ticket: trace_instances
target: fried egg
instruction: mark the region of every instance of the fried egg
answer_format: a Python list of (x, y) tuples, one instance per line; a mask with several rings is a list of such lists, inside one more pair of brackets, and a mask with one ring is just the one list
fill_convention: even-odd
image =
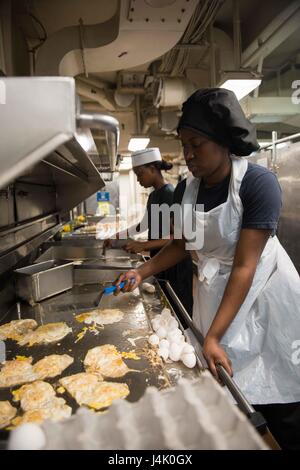
[(101, 325), (106, 325), (115, 323), (120, 321), (124, 317), (124, 313), (118, 309), (97, 309), (78, 315), (75, 317), (78, 322), (82, 322), (86, 324), (91, 324), (93, 323)]
[(16, 408), (15, 408), (11, 405), (9, 401), (0, 401), (0, 429), (7, 427), (15, 416), (17, 412)]
[(24, 385), (20, 388), (12, 392), (14, 401), (20, 401), (21, 406), (24, 411), (28, 411), (30, 410), (44, 408), (48, 406), (50, 402), (52, 402), (55, 397), (55, 391), (52, 386), (48, 383), (43, 381), (36, 381), (32, 383)]
[(0, 372), (0, 388), (6, 388), (24, 384), (30, 382), (47, 378), (53, 378), (62, 373), (74, 360), (71, 356), (66, 354), (62, 355), (52, 355), (46, 356), (32, 366), (32, 357), (19, 356), (15, 359), (10, 361), (6, 361), (3, 365)]
[(59, 375), (68, 367), (74, 362), (74, 359), (70, 356), (66, 354), (61, 355), (53, 354), (54, 355), (49, 355), (40, 360), (34, 364), (33, 368), (39, 379), (51, 378), (55, 377)]
[(102, 381), (101, 376), (90, 373), (80, 373), (72, 376), (62, 378), (58, 381), (76, 401), (80, 406), (84, 405), (97, 410), (110, 406), (114, 400), (127, 397), (129, 393), (129, 389), (126, 383), (115, 383)]
[(58, 398), (53, 387), (49, 383), (42, 381), (37, 381), (30, 384), (23, 385), (20, 389), (13, 391), (14, 401), (20, 401), (21, 407), (25, 413), (21, 416), (16, 418), (12, 421), (13, 426), (17, 426), (21, 424), (30, 422), (39, 423), (47, 419), (54, 421), (59, 421), (69, 417), (72, 413), (72, 409), (68, 406), (63, 398)]
[(33, 381), (37, 379), (36, 373), (34, 371), (32, 365), (32, 357), (25, 358), (6, 361), (2, 367), (0, 373), (0, 388), (12, 387), (18, 385)]
[[(19, 416), (12, 420), (12, 426), (18, 426), (25, 423), (35, 423), (39, 424), (46, 420), (49, 420), (57, 422), (70, 417), (72, 413), (72, 408), (65, 404), (61, 404), (47, 408), (34, 409), (27, 411), (21, 416)], [(56, 400), (62, 400), (61, 398)]]
[(121, 377), (127, 374), (130, 370), (127, 366), (123, 361), (121, 353), (119, 353), (114, 345), (106, 344), (108, 345), (99, 346), (89, 350), (84, 360), (84, 365), (87, 372), (95, 373), (99, 373), (106, 377), (114, 378)]
[(38, 327), (37, 329), (26, 334), (18, 341), (18, 344), (22, 346), (27, 345), (31, 346), (37, 344), (48, 344), (60, 341), (62, 339), (67, 335), (73, 331), (66, 323), (62, 322), (58, 322), (56, 323), (51, 323), (44, 325)]
[(0, 326), (0, 340), (11, 339), (17, 341), (24, 335), (30, 332), (35, 329), (38, 325), (36, 321), (32, 319), (23, 319), (21, 320), (14, 320), (10, 322)]

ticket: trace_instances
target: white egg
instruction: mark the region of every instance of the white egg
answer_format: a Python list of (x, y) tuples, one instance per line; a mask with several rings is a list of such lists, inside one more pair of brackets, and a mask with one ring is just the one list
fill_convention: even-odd
[(167, 359), (169, 355), (169, 350), (166, 348), (159, 348), (158, 351), (159, 356), (163, 358), (164, 360), (168, 360)]
[(172, 361), (176, 362), (180, 360), (182, 349), (181, 345), (180, 345), (176, 343), (171, 343), (169, 351), (169, 357)]
[(170, 309), (166, 308), (165, 308), (161, 311), (161, 315), (162, 317), (167, 319), (167, 320), (171, 317), (172, 317)]
[(8, 450), (37, 450), (41, 449), (45, 446), (46, 442), (46, 438), (44, 433), (42, 429), (36, 424), (32, 423), (25, 423), (13, 430), (10, 434), (8, 445)]
[(151, 345), (153, 346), (157, 346), (159, 345), (159, 341), (160, 341), (158, 336), (156, 334), (152, 334), (149, 338), (148, 340)]
[(176, 332), (176, 330), (171, 330), (173, 331), (168, 331), (167, 333), (167, 337), (166, 337), (170, 343), (174, 342), (178, 342), (180, 336)]
[(174, 328), (176, 329), (173, 329), (169, 332), (174, 336), (172, 337), (178, 338), (182, 337), (182, 333), (180, 329), (178, 328)]
[(168, 349), (170, 346), (170, 344), (168, 340), (166, 339), (161, 339), (159, 343), (159, 348), (166, 349)]
[(155, 332), (156, 331), (158, 330), (160, 326), (160, 322), (158, 318), (154, 318), (151, 323), (152, 323), (152, 326)]
[(194, 348), (191, 344), (187, 343), (185, 343), (182, 350), (182, 354), (194, 353)]
[(153, 284), (148, 283), (144, 282), (146, 283), (143, 283), (141, 287), (142, 287), (142, 289), (148, 293), (154, 293), (155, 291), (155, 286), (151, 285)]
[(187, 353), (189, 354), (185, 354), (181, 355), (181, 359), (183, 363), (186, 367), (191, 368), (195, 367), (196, 363), (196, 357), (194, 353)]
[(171, 317), (168, 322), (167, 325), (168, 330), (170, 331), (178, 329), (178, 325), (179, 325), (176, 319), (172, 317)]
[(161, 339), (162, 339), (166, 338), (167, 332), (166, 328), (162, 326), (160, 326), (156, 332), (158, 337)]
[(159, 320), (160, 324), (160, 326), (162, 326), (166, 328), (167, 328), (168, 322), (166, 319), (160, 316)]

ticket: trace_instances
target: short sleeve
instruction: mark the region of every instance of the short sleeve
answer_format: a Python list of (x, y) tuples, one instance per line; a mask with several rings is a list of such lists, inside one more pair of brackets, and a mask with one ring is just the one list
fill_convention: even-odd
[(249, 169), (244, 178), (240, 190), (240, 195), (244, 209), (242, 221), (242, 228), (269, 229), (275, 234), (277, 227), (282, 204), (282, 198), (281, 189), (276, 176), (270, 171), (258, 165), (253, 165)]

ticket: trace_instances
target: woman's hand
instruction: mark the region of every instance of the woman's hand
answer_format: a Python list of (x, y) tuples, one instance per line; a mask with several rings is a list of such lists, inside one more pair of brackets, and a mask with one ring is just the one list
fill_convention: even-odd
[(203, 349), (203, 354), (207, 361), (210, 370), (215, 378), (220, 381), (216, 367), (217, 363), (223, 366), (230, 376), (233, 376), (232, 366), (231, 362), (223, 348), (220, 346), (219, 342), (215, 337), (211, 337), (208, 335), (205, 339)]
[(125, 293), (126, 292), (130, 292), (137, 288), (142, 281), (143, 279), (138, 269), (133, 269), (121, 274), (114, 282), (113, 284), (117, 286), (121, 283), (121, 282), (126, 281), (124, 286), (121, 290), (118, 286), (114, 294), (114, 295), (118, 295), (121, 291)]
[(123, 248), (124, 250), (131, 253), (140, 253), (143, 251), (147, 250), (147, 242), (141, 242), (132, 240), (128, 242), (123, 246)]

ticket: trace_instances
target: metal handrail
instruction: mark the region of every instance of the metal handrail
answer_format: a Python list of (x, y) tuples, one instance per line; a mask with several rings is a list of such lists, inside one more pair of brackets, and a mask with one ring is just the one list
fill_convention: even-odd
[(260, 148), (257, 152), (257, 153), (268, 148), (273, 146), (274, 144), (277, 145), (277, 144), (293, 140), (300, 138), (300, 133), (297, 133), (290, 136), (279, 139), (277, 139), (271, 142), (270, 143), (260, 147)]

